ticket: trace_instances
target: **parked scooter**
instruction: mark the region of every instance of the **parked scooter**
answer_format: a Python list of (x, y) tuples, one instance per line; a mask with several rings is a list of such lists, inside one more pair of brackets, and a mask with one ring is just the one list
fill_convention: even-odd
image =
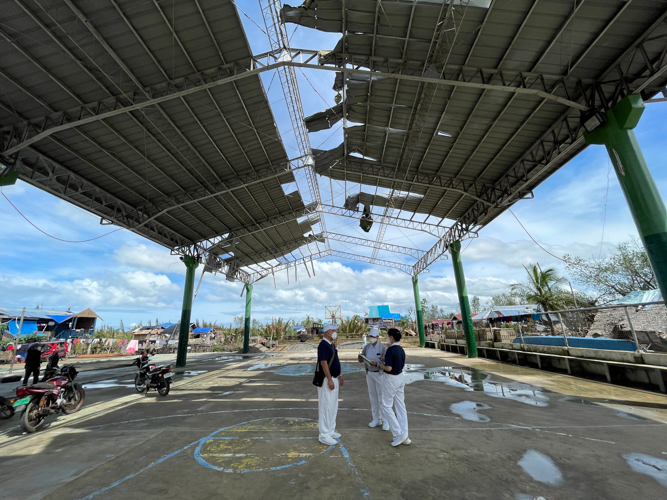
[(85, 397), (85, 391), (81, 385), (73, 382), (79, 372), (72, 366), (65, 366), (60, 371), (60, 375), (38, 384), (17, 387), (16, 394), (19, 399), (13, 406), (27, 405), (20, 416), (20, 424), (25, 433), (34, 433), (43, 425), (47, 417), (58, 413), (69, 414), (77, 412), (83, 405)]
[(167, 396), (170, 390), (171, 380), (174, 374), (173, 365), (163, 366), (159, 366), (150, 363), (149, 358), (144, 358), (140, 357), (135, 360), (134, 364), (140, 368), (135, 377), (135, 388), (137, 392), (147, 394), (150, 389), (155, 389), (162, 396)]

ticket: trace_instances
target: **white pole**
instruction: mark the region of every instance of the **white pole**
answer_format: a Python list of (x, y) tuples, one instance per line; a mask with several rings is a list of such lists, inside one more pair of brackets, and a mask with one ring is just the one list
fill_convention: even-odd
[(13, 367), (18, 349), (19, 342), (25, 313), (25, 306), (22, 310), (22, 312), (18, 329), (18, 332), (16, 337), (16, 341), (10, 362), (10, 367), (9, 374), (11, 375), (13, 371)]

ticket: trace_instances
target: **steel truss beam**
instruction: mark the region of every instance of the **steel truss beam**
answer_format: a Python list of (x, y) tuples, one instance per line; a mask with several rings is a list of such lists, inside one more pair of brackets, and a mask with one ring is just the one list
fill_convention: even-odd
[[(393, 216), (388, 218), (388, 220), (384, 223), (390, 225), (397, 227), (405, 228), (428, 233), (439, 238), (444, 237), (448, 230), (448, 228), (443, 226), (439, 226), (422, 222), (418, 222)], [(359, 220), (361, 212), (350, 210), (343, 208), (330, 205), (322, 204), (320, 209), (323, 213), (356, 219)], [(381, 217), (381, 214), (374, 214), (377, 218)]]
[(196, 242), (195, 245), (199, 248), (200, 252), (204, 253), (212, 251), (214, 247), (220, 247), (232, 245), (241, 238), (284, 224), (288, 223), (294, 220), (314, 213), (317, 209), (317, 203), (314, 202), (303, 208), (296, 209), (251, 225), (238, 229), (226, 234), (203, 240)]
[(319, 233), (278, 245), (270, 249), (254, 253), (250, 257), (242, 254), (225, 260), (229, 265), (241, 267), (273, 259), (277, 259), (290, 252), (294, 251), (303, 246), (312, 243), (324, 243), (324, 233)]
[[(278, 68), (278, 72), (282, 90), (285, 98), (293, 130), (301, 155), (311, 159), (310, 168), (306, 168), (306, 178), (312, 200), (321, 204), (320, 191), (312, 160), (312, 150), (308, 133), (305, 124), (305, 118), (295, 71), (293, 67), (285, 65)], [(271, 48), (275, 54), (279, 54), (278, 61), (291, 61), (291, 51), (285, 26), (280, 19), (280, 10), (283, 3), (279, 0), (260, 0), (259, 2)], [(327, 231), (323, 217), (319, 222), (322, 230)]]
[[(311, 62), (320, 52), (299, 49), (268, 52), (248, 59), (225, 64), (198, 73), (99, 101), (86, 104), (0, 129), (1, 136), (0, 153), (6, 157), (52, 134), (141, 109), (174, 99), (178, 99), (202, 91), (275, 69), (296, 67), (400, 79), (450, 86), (503, 91), (511, 93), (526, 94), (557, 102), (581, 110), (587, 110), (588, 106), (571, 100), (584, 91), (580, 81), (553, 76), (458, 66), (452, 69), (448, 78), (430, 78), (418, 75), (327, 66)], [(307, 62), (298, 62), (294, 59), (307, 55)], [(564, 93), (565, 97), (555, 95), (556, 91)]]
[(409, 275), (413, 275), (413, 266), (406, 264), (374, 258), (373, 258), (336, 250), (331, 250), (331, 256), (335, 256), (348, 259), (392, 268), (397, 269)]
[(145, 218), (145, 214), (141, 210), (128, 204), (96, 185), (88, 181), (57, 162), (38, 152), (25, 148), (14, 162), (13, 167), (19, 174), (20, 179), (53, 195), (78, 206), (83, 209), (100, 217), (102, 223), (110, 221), (117, 225), (150, 239), (168, 248), (181, 247), (185, 248), (192, 243), (186, 237), (154, 220), (147, 223), (139, 231), (138, 222)]
[(331, 250), (327, 249), (308, 255), (304, 257), (276, 265), (267, 270), (255, 272), (250, 275), (251, 283), (256, 282), (268, 276), (289, 268), (298, 266), (299, 264), (303, 264), (306, 266), (307, 274), (310, 274), (306, 264), (311, 263), (312, 267), (312, 261), (326, 257), (331, 255)]
[[(653, 32), (663, 26), (667, 17), (666, 11), (644, 35), (631, 46), (605, 73), (583, 98), (589, 107), (599, 107), (606, 111), (616, 104), (627, 95), (640, 94), (644, 100), (648, 100), (657, 93), (663, 90), (659, 87), (652, 87), (655, 81), (667, 71), (667, 31), (656, 37)], [(521, 198), (523, 193), (535, 182), (539, 182), (540, 176), (557, 162), (580, 151), (584, 146), (583, 134), (584, 130), (578, 114), (574, 115), (568, 110), (556, 122), (513, 166), (497, 183), (507, 190), (508, 195), (504, 201), (505, 205), (513, 204)], [(435, 244), (414, 266), (414, 275), (422, 272), (441, 255), (446, 252), (451, 242), (463, 239), (483, 226), (487, 220), (499, 214), (503, 209), (477, 202), (455, 222), (444, 237)], [(648, 56), (647, 46), (656, 43), (663, 44), (658, 56), (651, 60)], [(642, 61), (642, 69), (631, 74), (630, 69), (632, 61)]]
[[(330, 170), (345, 173), (357, 173), (364, 177), (394, 182), (399, 177), (406, 179), (400, 181), (400, 185), (411, 185), (439, 189), (446, 191), (455, 191), (489, 205), (496, 205), (501, 202), (506, 194), (502, 189), (496, 186), (458, 178), (422, 173), (411, 173), (411, 178), (405, 178), (409, 172), (402, 170), (396, 170), (395, 166), (363, 163), (359, 164), (346, 161), (344, 166), (335, 164)], [(321, 175), (327, 175), (324, 171)], [(527, 191), (524, 195), (530, 195)]]
[(188, 193), (156, 201), (155, 205), (158, 211), (153, 210), (149, 218), (138, 226), (140, 226), (172, 210), (196, 203), (228, 193), (234, 190), (240, 189), (291, 173), (295, 171), (307, 167), (303, 164), (294, 164), (294, 162), (287, 162), (286, 166), (282, 167), (271, 166), (258, 169), (248, 174), (230, 179), (213, 187), (213, 190), (203, 186), (195, 190), (188, 191)]
[(415, 248), (412, 248), (395, 245), (382, 242), (378, 243), (377, 241), (335, 233), (327, 232), (322, 234), (328, 239), (356, 245), (369, 247), (410, 256), (418, 259), (423, 256), (426, 252)]

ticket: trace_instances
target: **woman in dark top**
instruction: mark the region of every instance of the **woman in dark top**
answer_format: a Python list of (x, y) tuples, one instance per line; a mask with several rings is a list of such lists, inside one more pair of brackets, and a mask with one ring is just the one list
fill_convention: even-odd
[(392, 446), (398, 446), (402, 444), (411, 444), (408, 435), (408, 426), (407, 413), (404, 400), (404, 392), (405, 384), (403, 376), (403, 370), (406, 358), (405, 352), (400, 345), (401, 334), (399, 330), (393, 328), (388, 330), (388, 336), (391, 346), (386, 350), (384, 363), (379, 366), (385, 373), (382, 399), (383, 411), (383, 420), (388, 422), (393, 436)]

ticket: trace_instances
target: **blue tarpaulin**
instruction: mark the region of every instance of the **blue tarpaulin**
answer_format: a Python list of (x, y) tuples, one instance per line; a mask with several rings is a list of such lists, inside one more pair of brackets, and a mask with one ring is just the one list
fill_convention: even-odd
[(201, 327), (199, 328), (195, 328), (193, 331), (193, 333), (197, 333), (199, 334), (203, 333), (207, 333), (211, 332), (212, 328), (210, 327)]
[(48, 314), (44, 314), (45, 317), (53, 319), (56, 323), (61, 323), (72, 317), (72, 315), (64, 315)]
[[(31, 334), (38, 331), (37, 322), (32, 320), (24, 320), (22, 325), (20, 334), (22, 335)], [(10, 320), (8, 323), (9, 332), (15, 336), (18, 332), (20, 320)]]

